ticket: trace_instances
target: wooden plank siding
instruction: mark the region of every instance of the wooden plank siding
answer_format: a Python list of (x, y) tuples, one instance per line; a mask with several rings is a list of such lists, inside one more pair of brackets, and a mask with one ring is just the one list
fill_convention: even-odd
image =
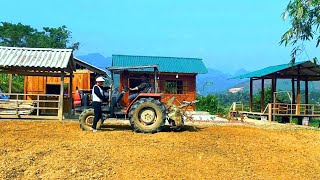
[[(46, 94), (47, 92), (46, 85), (59, 85), (60, 87), (61, 78), (59, 77), (36, 76), (35, 76), (25, 76), (24, 83), (24, 94)], [(75, 91), (77, 86), (80, 90), (87, 90), (91, 89), (91, 81), (90, 77), (91, 71), (87, 70), (78, 70), (73, 74), (72, 91), (73, 89), (72, 95), (74, 96)], [(69, 97), (65, 95), (63, 105), (64, 109), (63, 110), (64, 112), (68, 112), (70, 107), (69, 106)], [(64, 82), (65, 85), (69, 85), (70, 81), (70, 77), (65, 77)], [(30, 100), (32, 100), (32, 97), (28, 96), (29, 97), (25, 97), (25, 99)], [(70, 92), (70, 88), (69, 86), (68, 92)]]

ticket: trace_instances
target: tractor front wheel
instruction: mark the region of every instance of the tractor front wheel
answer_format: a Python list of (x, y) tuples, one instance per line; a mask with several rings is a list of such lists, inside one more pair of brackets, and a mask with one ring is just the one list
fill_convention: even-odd
[[(90, 108), (91, 109), (87, 109), (82, 112), (79, 117), (80, 128), (84, 130), (90, 130), (90, 129), (92, 126), (94, 119), (94, 109)], [(100, 119), (97, 124), (96, 128), (99, 129), (100, 129), (102, 123), (102, 119)]]
[(131, 106), (129, 113), (129, 117), (130, 121), (132, 127), (135, 132), (148, 133), (153, 133), (161, 131), (165, 123), (165, 106), (159, 101), (155, 99), (151, 98), (142, 98), (138, 100)]

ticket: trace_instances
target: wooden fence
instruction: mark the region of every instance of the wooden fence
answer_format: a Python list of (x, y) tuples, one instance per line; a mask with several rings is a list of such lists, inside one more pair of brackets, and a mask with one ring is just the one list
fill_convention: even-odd
[(57, 119), (62, 120), (63, 115), (62, 114), (62, 108), (63, 104), (60, 95), (50, 94), (31, 94), (9, 93), (1, 93), (0, 96), (3, 95), (10, 98), (8, 99), (0, 99), (0, 118), (24, 118), (47, 119)]

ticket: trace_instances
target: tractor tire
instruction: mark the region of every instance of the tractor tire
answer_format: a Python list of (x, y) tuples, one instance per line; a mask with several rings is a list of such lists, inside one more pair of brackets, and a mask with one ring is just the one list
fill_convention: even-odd
[[(91, 109), (87, 109), (82, 112), (79, 117), (80, 128), (83, 130), (90, 130), (90, 129), (92, 126), (94, 118), (94, 109), (90, 108)], [(96, 128), (99, 129), (100, 129), (100, 128), (102, 124), (102, 119), (100, 119), (97, 124)]]
[(165, 124), (166, 117), (165, 112), (166, 110), (164, 105), (158, 100), (151, 98), (142, 98), (138, 100), (131, 106), (129, 113), (129, 117), (130, 123), (132, 127), (135, 132), (146, 133), (155, 133), (161, 131)]

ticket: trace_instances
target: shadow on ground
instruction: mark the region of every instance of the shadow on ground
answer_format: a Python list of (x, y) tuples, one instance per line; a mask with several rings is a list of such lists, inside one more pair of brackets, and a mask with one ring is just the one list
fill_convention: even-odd
[[(169, 125), (168, 127), (166, 124), (161, 132), (198, 132), (206, 128), (207, 127), (198, 127), (194, 126), (186, 125), (181, 129), (177, 131), (178, 130), (171, 129)], [(107, 125), (105, 124), (101, 126), (101, 131), (132, 131), (132, 127), (129, 125), (125, 125), (121, 124), (117, 125), (111, 124), (113, 125)]]

